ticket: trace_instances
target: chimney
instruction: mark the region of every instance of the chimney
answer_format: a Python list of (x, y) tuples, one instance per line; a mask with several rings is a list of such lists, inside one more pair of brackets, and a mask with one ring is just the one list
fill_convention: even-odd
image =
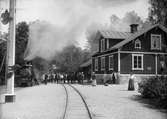
[(130, 27), (131, 33), (134, 33), (138, 31), (138, 24), (131, 24)]

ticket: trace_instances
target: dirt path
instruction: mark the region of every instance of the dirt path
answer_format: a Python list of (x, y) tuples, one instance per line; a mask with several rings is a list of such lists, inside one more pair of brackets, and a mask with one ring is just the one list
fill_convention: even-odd
[(78, 84), (77, 88), (84, 94), (91, 109), (95, 119), (167, 119), (167, 113), (164, 113), (157, 109), (152, 108), (150, 105), (143, 103), (141, 99), (139, 98), (138, 98), (140, 94), (136, 91), (127, 91), (127, 85), (116, 85), (104, 86), (102, 85), (94, 87), (90, 86), (79, 86)]

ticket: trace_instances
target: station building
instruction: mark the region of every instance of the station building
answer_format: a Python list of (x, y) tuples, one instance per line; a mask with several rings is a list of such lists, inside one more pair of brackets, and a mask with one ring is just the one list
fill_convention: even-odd
[(92, 69), (95, 73), (97, 78), (97, 82), (102, 82), (106, 79), (103, 77), (107, 77), (112, 78), (114, 73), (114, 75), (120, 84), (128, 81), (129, 74), (132, 73), (136, 76), (138, 80), (140, 80), (147, 77), (165, 74), (167, 74), (167, 67), (166, 63), (167, 59), (167, 28), (159, 24), (156, 24), (149, 27), (145, 29), (139, 31), (138, 28), (138, 24), (131, 24), (130, 27), (130, 32), (121, 32), (105, 30), (101, 30), (97, 32), (95, 41), (96, 40), (100, 41), (99, 42), (99, 47), (98, 52), (94, 53), (92, 57)]

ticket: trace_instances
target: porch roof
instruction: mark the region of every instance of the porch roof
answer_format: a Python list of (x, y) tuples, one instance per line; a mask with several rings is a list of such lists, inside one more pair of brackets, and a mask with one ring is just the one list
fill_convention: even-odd
[(90, 59), (84, 63), (80, 65), (81, 68), (86, 67), (92, 64), (92, 59)]

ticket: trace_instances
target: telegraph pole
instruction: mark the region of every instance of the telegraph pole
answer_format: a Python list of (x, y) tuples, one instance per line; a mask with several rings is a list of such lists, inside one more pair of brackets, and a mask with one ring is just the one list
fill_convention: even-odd
[(13, 102), (15, 101), (15, 97), (16, 97), (14, 93), (14, 74), (15, 58), (15, 24), (16, 20), (15, 15), (16, 10), (15, 8), (16, 4), (16, 0), (10, 0), (9, 12), (10, 14), (9, 29), (9, 39), (7, 41), (7, 50), (6, 65), (7, 65), (6, 70), (6, 74), (7, 90), (7, 94), (5, 94), (5, 102)]

